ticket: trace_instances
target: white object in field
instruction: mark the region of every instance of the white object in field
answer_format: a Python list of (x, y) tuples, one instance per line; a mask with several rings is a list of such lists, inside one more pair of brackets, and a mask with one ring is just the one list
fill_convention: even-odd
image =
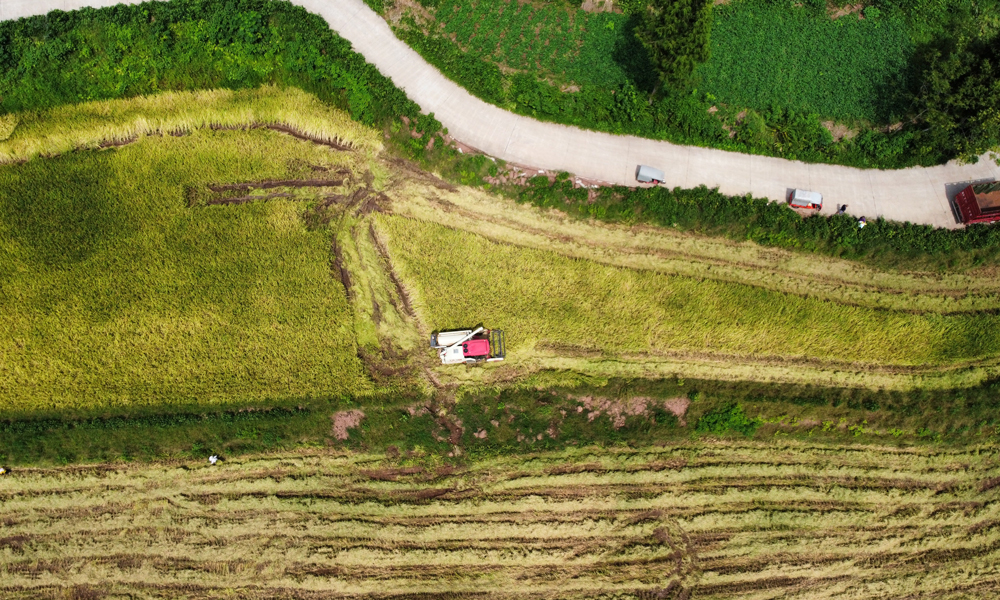
[(455, 364), (461, 364), (466, 362), (462, 346), (459, 345), (442, 349), (439, 354), (442, 364), (448, 365)]
[(211, 455), (213, 456), (210, 456), (208, 460), (209, 460), (210, 464), (214, 465), (217, 463), (218, 459), (219, 458), (215, 455)]

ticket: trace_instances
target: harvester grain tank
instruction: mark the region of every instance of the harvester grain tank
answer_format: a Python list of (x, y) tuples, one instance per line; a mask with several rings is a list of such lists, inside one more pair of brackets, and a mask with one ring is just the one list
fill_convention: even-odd
[(478, 326), (475, 330), (458, 330), (437, 332), (431, 335), (430, 342), (431, 348), (439, 349), (439, 357), (444, 365), (458, 364), (470, 364), (501, 361), (505, 359), (505, 348), (503, 331), (498, 329), (489, 330)]

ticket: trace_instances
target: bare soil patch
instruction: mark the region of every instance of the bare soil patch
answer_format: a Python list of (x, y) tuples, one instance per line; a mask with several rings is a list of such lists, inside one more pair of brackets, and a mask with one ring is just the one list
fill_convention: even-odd
[(227, 198), (215, 198), (207, 200), (205, 204), (214, 205), (238, 205), (247, 203), (253, 201), (262, 201), (285, 198), (285, 199), (294, 197), (289, 193), (274, 193), (261, 196), (252, 196), (252, 195)]
[(837, 123), (833, 121), (825, 121), (821, 123), (832, 135), (834, 142), (839, 142), (844, 139), (851, 139), (856, 136), (859, 132), (843, 124)]
[(307, 188), (340, 187), (345, 183), (345, 179), (328, 180), (322, 179), (313, 179), (311, 180), (272, 180), (256, 182), (251, 182), (231, 184), (214, 184), (206, 186), (212, 191), (217, 192), (240, 190), (286, 188)]
[(685, 426), (684, 416), (690, 403), (689, 399), (685, 397), (679, 397), (663, 400), (647, 397), (613, 398), (586, 396), (577, 398), (569, 397), (581, 403), (577, 408), (577, 412), (587, 412), (588, 422), (605, 415), (611, 420), (614, 429), (619, 429), (625, 425), (627, 417), (634, 416), (650, 416), (650, 409), (659, 406), (676, 416), (680, 425)]
[(827, 6), (827, 13), (832, 20), (852, 14), (857, 14), (859, 19), (864, 19), (863, 10), (865, 5), (862, 3), (858, 3), (854, 4), (849, 4), (841, 7), (833, 6)]
[(265, 128), (284, 133), (296, 138), (332, 148), (341, 151), (353, 151), (354, 149), (350, 143), (337, 139), (327, 139), (305, 133), (298, 130), (290, 126), (278, 123), (265, 124), (259, 123), (245, 124), (247, 125), (234, 126), (212, 125), (210, 129), (224, 131), (243, 131), (255, 129)]
[(342, 249), (334, 236), (331, 243), (331, 252), (333, 259), (331, 262), (331, 273), (335, 279), (339, 279), (344, 287), (347, 296), (349, 300), (353, 300), (353, 290), (349, 270), (345, 267), (345, 263)]
[[(487, 176), (483, 178), (492, 185), (513, 185), (523, 187), (528, 185), (528, 180), (537, 176), (546, 176), (552, 183), (556, 178), (559, 172), (515, 163), (507, 163), (505, 167), (499, 170), (496, 176)], [(573, 188), (587, 188), (594, 189), (613, 185), (612, 183), (600, 180), (582, 177), (570, 174), (569, 180), (573, 183)]]
[(982, 482), (979, 487), (979, 492), (985, 492), (1000, 486), (1000, 477), (996, 477), (994, 478), (988, 479)]
[(98, 144), (99, 148), (121, 147), (132, 143), (138, 140), (138, 136), (133, 136), (128, 138), (117, 140), (111, 139), (102, 141)]
[(348, 430), (353, 429), (358, 427), (365, 416), (365, 412), (356, 409), (345, 411), (339, 411), (331, 415), (332, 427), (331, 434), (338, 440), (347, 440), (349, 436)]
[(587, 12), (597, 13), (604, 12), (615, 12), (619, 13), (622, 11), (615, 6), (613, 0), (584, 0), (581, 6), (581, 9)]
[(690, 400), (686, 397), (676, 397), (663, 401), (663, 407), (677, 417), (678, 421), (681, 426), (686, 426), (686, 422), (684, 418), (687, 410), (690, 404)]

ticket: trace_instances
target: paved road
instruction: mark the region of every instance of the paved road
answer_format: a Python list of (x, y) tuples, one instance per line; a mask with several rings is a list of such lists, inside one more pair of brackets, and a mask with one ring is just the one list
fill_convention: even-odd
[[(847, 204), (851, 214), (955, 228), (956, 221), (949, 199), (968, 182), (1000, 178), (1000, 168), (986, 157), (974, 165), (961, 166), (953, 163), (936, 167), (886, 171), (813, 164), (673, 144), (633, 137), (611, 135), (542, 122), (501, 110), (474, 97), (449, 80), (393, 35), (387, 24), (360, 0), (291, 0), (324, 18), (335, 30), (427, 112), (433, 112), (455, 138), (490, 155), (513, 162), (551, 170), (565, 170), (583, 177), (632, 186), (636, 164), (648, 164), (665, 170), (668, 186), (695, 187), (703, 184), (727, 194), (748, 194), (782, 201), (791, 188), (805, 188), (823, 193), (826, 214), (834, 211), (837, 204)], [(120, 3), (113, 0), (0, 0), (0, 20), (45, 13), (54, 9), (70, 10), (86, 6), (105, 6)]]

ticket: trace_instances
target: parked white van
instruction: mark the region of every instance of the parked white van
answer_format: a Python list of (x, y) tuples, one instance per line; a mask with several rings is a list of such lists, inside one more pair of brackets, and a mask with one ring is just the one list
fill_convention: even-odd
[(817, 192), (795, 189), (789, 196), (789, 205), (794, 208), (799, 208), (820, 210), (822, 207), (822, 195)]
[(638, 165), (636, 172), (636, 180), (641, 183), (647, 183), (660, 184), (665, 178), (664, 172), (655, 168), (643, 165)]

